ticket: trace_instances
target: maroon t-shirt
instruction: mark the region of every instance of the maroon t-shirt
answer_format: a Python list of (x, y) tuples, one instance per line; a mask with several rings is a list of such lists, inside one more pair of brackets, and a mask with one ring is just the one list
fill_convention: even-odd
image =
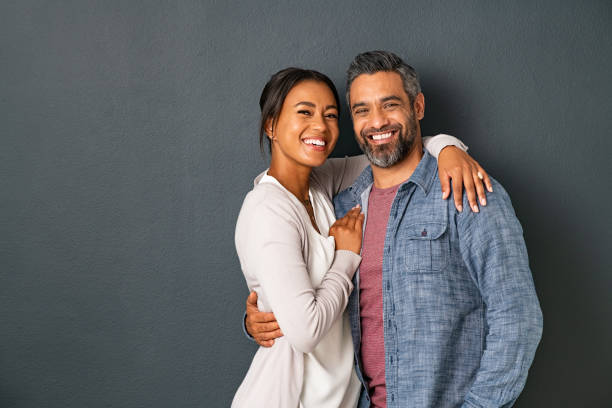
[(399, 186), (399, 185), (393, 187), (382, 189), (372, 186), (368, 201), (367, 218), (362, 249), (362, 260), (360, 268), (359, 290), (361, 329), (362, 334), (361, 343), (361, 355), (364, 379), (368, 386), (371, 397), (371, 407), (386, 407), (385, 357), (383, 319), (382, 276), (383, 255), (387, 225), (391, 207)]

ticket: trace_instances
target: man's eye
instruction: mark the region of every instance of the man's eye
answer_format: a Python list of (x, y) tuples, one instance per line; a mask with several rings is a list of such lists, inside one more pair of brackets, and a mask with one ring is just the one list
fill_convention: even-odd
[(355, 109), (355, 114), (362, 114), (367, 113), (367, 109), (357, 109), (356, 111)]
[(383, 107), (388, 108), (392, 108), (398, 106), (398, 104), (396, 103), (391, 103), (387, 104)]
[(310, 116), (311, 116), (311, 112), (307, 110), (299, 110), (298, 113), (299, 114)]

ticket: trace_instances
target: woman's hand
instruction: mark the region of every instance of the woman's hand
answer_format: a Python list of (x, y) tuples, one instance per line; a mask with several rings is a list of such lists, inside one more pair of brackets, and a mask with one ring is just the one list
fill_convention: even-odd
[(465, 186), (467, 197), (473, 212), (479, 212), (476, 196), (477, 194), (481, 205), (486, 206), (486, 198), (483, 183), (489, 192), (492, 192), (492, 185), (488, 175), (482, 167), (471, 157), (467, 153), (456, 147), (452, 146), (448, 146), (440, 152), (438, 159), (438, 168), (443, 194), (442, 198), (445, 199), (449, 197), (450, 193), (450, 179), (452, 179), (453, 194), (456, 208), (459, 212), (463, 210), (462, 204), (463, 186)]
[(361, 211), (361, 206), (356, 206), (350, 210), (345, 216), (338, 220), (329, 228), (329, 236), (333, 236), (335, 239), (336, 250), (349, 250), (355, 252), (356, 254), (360, 254), (362, 241), (362, 233), (363, 223), (365, 215)]

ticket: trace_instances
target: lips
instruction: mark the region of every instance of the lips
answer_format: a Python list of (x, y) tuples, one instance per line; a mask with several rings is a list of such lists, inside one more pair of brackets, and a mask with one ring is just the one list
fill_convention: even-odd
[(369, 137), (373, 140), (382, 140), (390, 138), (392, 136), (393, 132), (388, 132), (386, 133), (369, 135)]
[(371, 144), (384, 144), (389, 142), (393, 140), (394, 136), (398, 133), (398, 129), (387, 129), (383, 131), (371, 132), (366, 133), (366, 137)]
[(305, 138), (301, 141), (308, 146), (308, 147), (317, 151), (324, 151), (326, 147), (327, 143), (324, 139), (320, 138)]

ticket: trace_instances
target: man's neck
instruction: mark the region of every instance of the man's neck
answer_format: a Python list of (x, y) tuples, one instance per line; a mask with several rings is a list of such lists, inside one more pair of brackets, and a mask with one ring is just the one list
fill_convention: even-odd
[(403, 160), (392, 166), (387, 168), (383, 168), (372, 165), (372, 170), (374, 181), (374, 186), (378, 188), (387, 188), (395, 186), (409, 179), (420, 162), (423, 156), (423, 149), (421, 139), (417, 138), (414, 143), (412, 148), (408, 155)]

